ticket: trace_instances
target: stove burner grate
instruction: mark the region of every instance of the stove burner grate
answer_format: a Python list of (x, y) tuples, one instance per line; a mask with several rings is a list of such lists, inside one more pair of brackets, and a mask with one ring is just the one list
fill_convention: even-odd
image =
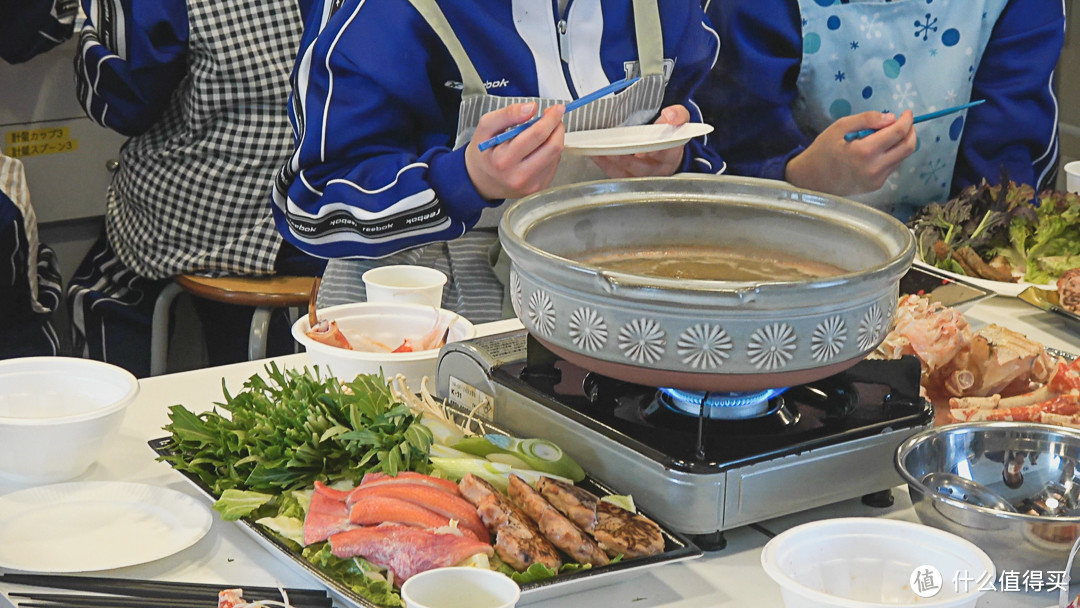
[(696, 417), (704, 415), (705, 418), (720, 420), (739, 420), (768, 415), (779, 407), (779, 402), (771, 401), (788, 389), (786, 387), (767, 389), (761, 391), (736, 393), (689, 391), (671, 388), (659, 388), (661, 395), (660, 400), (667, 407), (680, 413)]

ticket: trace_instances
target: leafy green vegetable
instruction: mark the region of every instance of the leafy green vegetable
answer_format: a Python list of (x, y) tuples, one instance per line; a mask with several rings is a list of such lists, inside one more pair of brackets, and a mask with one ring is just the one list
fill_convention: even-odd
[(224, 521), (235, 521), (254, 513), (261, 507), (274, 499), (275, 495), (232, 489), (224, 491), (213, 505), (213, 509), (220, 513)]
[[(523, 584), (535, 582), (548, 579), (554, 577), (559, 574), (577, 572), (583, 570), (591, 569), (592, 566), (588, 564), (572, 563), (565, 563), (556, 571), (539, 562), (535, 562), (528, 567), (525, 571), (518, 572), (505, 563), (501, 563), (496, 569), (509, 577), (519, 584)], [(610, 563), (617, 563), (623, 559), (621, 554), (612, 559)]]
[(951, 272), (966, 274), (965, 269), (950, 255), (938, 255), (943, 250), (950, 252), (969, 246), (985, 261), (1001, 255), (1016, 269), (1023, 272), (1025, 281), (1042, 284), (1054, 281), (1066, 270), (1080, 266), (1080, 195), (1058, 191), (1043, 191), (1036, 197), (1032, 187), (1003, 180), (1004, 186), (989, 186), (985, 181), (978, 186), (971, 186), (943, 205), (933, 204), (922, 209), (910, 223), (915, 233), (919, 256), (924, 261)]
[(392, 608), (404, 605), (400, 597), (389, 582), (371, 577), (367, 574), (379, 569), (361, 558), (340, 559), (332, 554), (329, 543), (323, 542), (310, 545), (303, 550), (303, 557), (326, 573), (350, 587), (355, 592), (378, 605)]
[(163, 428), (171, 433), (170, 454), (160, 457), (177, 469), (197, 475), (217, 496), (232, 488), (271, 493), (309, 487), (317, 480), (329, 484), (343, 479), (356, 486), (367, 472), (380, 471), (393, 475), (400, 471), (429, 472), (428, 452), (433, 438), (430, 430), (419, 422), (419, 415), (394, 399), (382, 375), (361, 375), (344, 385), (334, 377), (320, 377), (317, 370), (281, 370), (272, 362), (265, 369), (267, 378), (255, 374), (245, 382), (243, 390), (233, 397), (222, 383), (226, 402), (214, 404), (229, 413), (228, 418), (215, 410), (197, 415), (178, 404), (169, 408), (171, 423)]
[[(318, 369), (281, 370), (272, 362), (265, 367), (265, 376), (250, 376), (239, 393), (231, 395), (223, 383), (224, 403), (215, 403), (215, 410), (197, 415), (179, 404), (169, 408), (170, 423), (163, 428), (171, 433), (167, 454), (158, 459), (197, 477), (219, 498), (214, 505), (224, 520), (250, 519), (268, 528), (322, 572), (377, 605), (393, 608), (404, 604), (384, 575), (385, 569), (359, 558), (335, 558), (326, 542), (301, 547), (304, 520), (315, 481), (352, 487), (359, 484), (365, 473), (379, 471), (394, 475), (401, 471), (433, 472), (432, 461), (461, 476), (468, 470), (499, 482), (504, 489), (511, 471), (532, 482), (542, 473), (534, 470), (524, 470), (478, 458), (431, 458), (434, 433), (455, 444), (465, 436), (445, 424), (425, 424), (421, 414), (396, 400), (382, 375), (362, 375), (345, 384), (332, 377), (321, 378)], [(524, 461), (564, 468), (576, 475), (581, 469), (553, 443), (533, 440), (522, 442), (499, 439), (506, 445), (494, 446), (496, 452), (517, 454)], [(540, 580), (589, 567), (565, 563), (557, 573), (538, 563), (525, 572), (511, 574), (520, 583)], [(441, 445), (444, 454), (456, 456), (461, 453)]]
[(303, 546), (304, 539), (303, 532), (304, 521), (295, 517), (283, 516), (278, 516), (274, 517), (265, 517), (257, 519), (256, 523), (265, 527), (284, 539), (289, 542), (290, 547), (297, 551), (301, 551)]
[(1018, 186), (1008, 181), (1008, 187), (991, 186), (984, 180), (980, 185), (968, 187), (957, 196), (944, 204), (933, 203), (920, 210), (911, 223), (916, 235), (919, 257), (928, 263), (936, 265), (940, 262), (945, 262), (949, 270), (959, 270), (962, 275), (963, 271), (952, 259), (939, 260), (934, 247), (939, 240), (952, 249), (970, 247), (980, 254), (1008, 242), (1008, 227), (1016, 207), (1028, 204), (1034, 193), (1030, 187)]
[(1018, 215), (1009, 226), (1009, 241), (1017, 257), (1022, 260), (1026, 269), (1024, 280), (1034, 283), (1045, 283), (1056, 279), (1066, 270), (1079, 264), (1080, 260), (1072, 259), (1080, 255), (1080, 197), (1072, 193), (1048, 191), (1041, 193), (1038, 204), (1032, 208), (1033, 213)]

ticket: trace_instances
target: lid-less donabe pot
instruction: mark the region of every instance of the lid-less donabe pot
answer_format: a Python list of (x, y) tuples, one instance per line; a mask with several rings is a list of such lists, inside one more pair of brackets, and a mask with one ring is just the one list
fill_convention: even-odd
[[(500, 225), (500, 242), (511, 261), (510, 294), (515, 312), (530, 333), (553, 352), (582, 367), (611, 377), (641, 384), (705, 391), (750, 391), (805, 383), (843, 371), (869, 354), (885, 337), (898, 300), (898, 282), (914, 258), (914, 238), (901, 222), (884, 213), (850, 200), (795, 188), (783, 182), (719, 176), (684, 176), (598, 181), (551, 189), (516, 201), (507, 210)], [(809, 276), (720, 279), (695, 272), (708, 266), (714, 252), (727, 265), (729, 256), (748, 256), (747, 264), (760, 274), (776, 260), (812, 268)], [(675, 259), (674, 274), (654, 273), (651, 266), (640, 267), (637, 260), (654, 260), (660, 267)], [(706, 263), (686, 263), (691, 279), (678, 266), (686, 253), (704, 253)], [(826, 266), (829, 274), (811, 274)]]

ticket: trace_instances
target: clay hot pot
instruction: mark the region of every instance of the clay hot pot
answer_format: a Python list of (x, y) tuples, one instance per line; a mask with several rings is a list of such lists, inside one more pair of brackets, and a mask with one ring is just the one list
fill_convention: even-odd
[[(681, 176), (600, 181), (555, 188), (518, 200), (507, 209), (500, 226), (500, 243), (512, 261), (510, 291), (514, 310), (529, 332), (545, 346), (575, 364), (604, 375), (636, 383), (692, 390), (736, 392), (802, 384), (840, 372), (866, 357), (884, 339), (897, 304), (899, 280), (914, 259), (914, 242), (910, 232), (898, 219), (851, 200), (795, 188), (783, 182), (719, 176)], [(801, 280), (744, 282), (661, 278), (616, 272), (578, 261), (592, 251), (680, 244), (715, 245), (769, 250), (836, 265), (845, 271), (839, 276)]]

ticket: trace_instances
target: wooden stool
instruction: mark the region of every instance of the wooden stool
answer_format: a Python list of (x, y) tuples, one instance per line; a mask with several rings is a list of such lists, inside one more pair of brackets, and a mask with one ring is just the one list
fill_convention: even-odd
[(222, 277), (214, 278), (195, 275), (179, 275), (161, 292), (156, 301), (152, 320), (151, 375), (160, 375), (166, 372), (169, 339), (168, 332), (172, 306), (175, 299), (183, 290), (194, 296), (229, 304), (256, 307), (251, 322), (248, 349), (249, 361), (264, 358), (266, 354), (268, 329), (272, 311), (279, 308), (307, 306), (316, 277), (281, 276), (261, 277)]

